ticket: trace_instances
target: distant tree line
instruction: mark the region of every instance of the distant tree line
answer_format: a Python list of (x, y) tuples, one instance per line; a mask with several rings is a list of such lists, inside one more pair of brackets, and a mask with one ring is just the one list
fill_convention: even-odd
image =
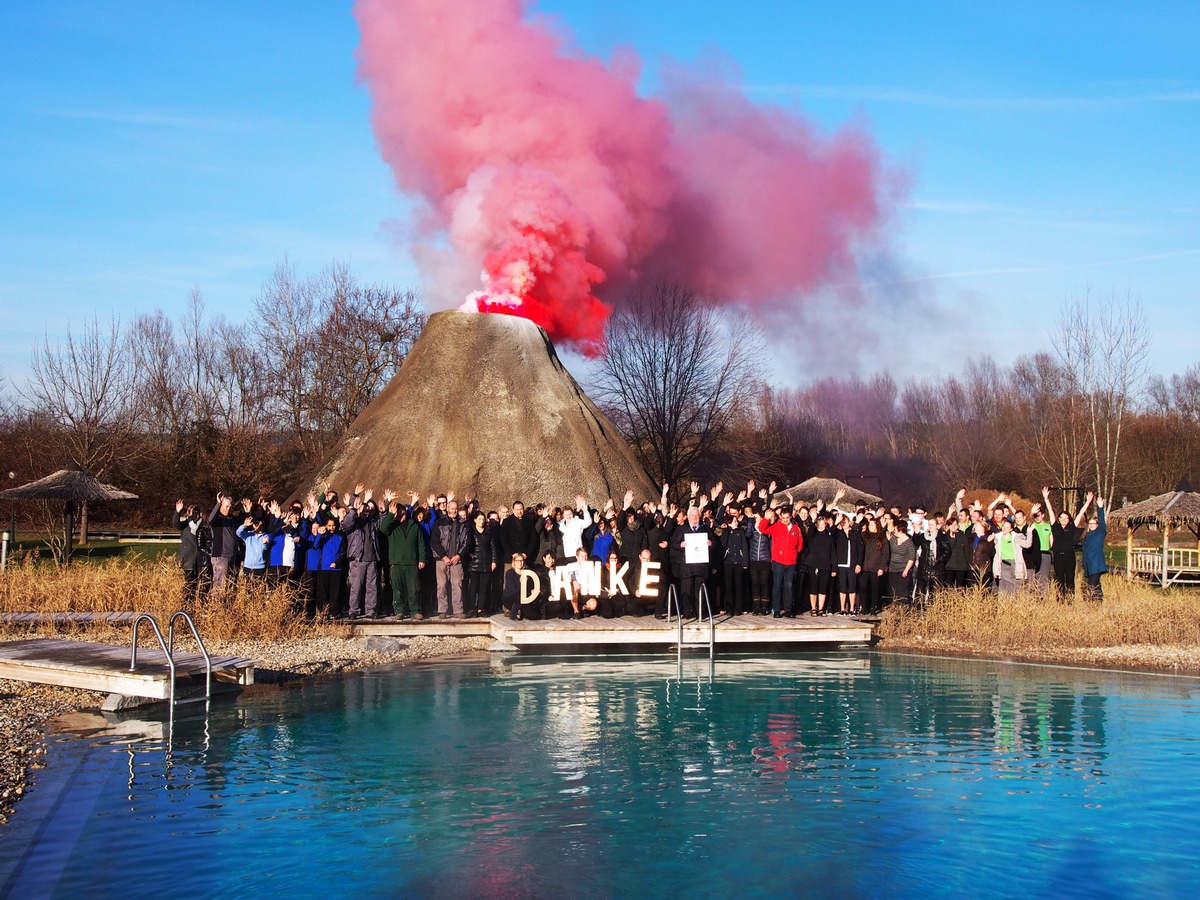
[[(962, 487), (985, 487), (1036, 496), (1043, 484), (1096, 490), (1112, 504), (1169, 490), (1184, 476), (1200, 475), (1200, 362), (1169, 378), (1147, 376), (1150, 352), (1144, 317), (1133, 299), (1084, 294), (1065, 302), (1051, 347), (1022, 355), (1007, 367), (982, 354), (954, 372), (899, 383), (887, 372), (820, 379), (801, 387), (782, 389), (769, 385), (764, 335), (756, 324), (678, 284), (656, 283), (639, 287), (618, 306), (607, 326), (608, 351), (589, 368), (584, 386), (624, 434), (652, 478), (665, 482), (773, 480), (784, 486), (821, 473), (900, 503), (940, 504)], [(288, 498), (398, 370), (424, 326), (427, 315), (413, 292), (363, 283), (341, 262), (305, 278), (287, 260), (276, 267), (240, 323), (207, 313), (201, 293), (194, 290), (177, 321), (156, 310), (127, 323), (94, 319), (34, 348), (28, 384), (20, 391), (6, 381), (0, 412), (0, 479), (18, 484), (73, 463), (143, 498), (95, 511), (102, 521), (161, 528), (177, 497), (204, 502), (220, 489), (238, 496)]]
[(958, 371), (899, 383), (887, 372), (826, 378), (792, 389), (769, 387), (763, 373), (763, 336), (754, 325), (677, 285), (645, 287), (610, 320), (607, 355), (595, 366), (589, 390), (629, 439), (652, 477), (674, 482), (684, 478), (736, 482), (751, 477), (790, 485), (819, 473), (849, 480), (854, 486), (902, 504), (940, 505), (963, 487), (986, 487), (1037, 497), (1043, 484), (1094, 491), (1111, 505), (1171, 490), (1182, 477), (1200, 475), (1200, 362), (1169, 378), (1149, 375), (1150, 348), (1145, 316), (1132, 296), (1097, 296), (1088, 289), (1064, 302), (1050, 348), (1021, 355), (1007, 368), (985, 354), (971, 359)]
[(18, 484), (72, 463), (143, 498), (138, 503), (114, 504), (99, 511), (104, 520), (161, 528), (176, 497), (205, 501), (221, 489), (239, 496), (283, 496), (296, 488), (297, 478), (314, 468), (349, 424), (394, 376), (424, 325), (426, 315), (414, 292), (362, 283), (347, 265), (335, 261), (315, 276), (301, 278), (292, 262), (280, 263), (249, 307), (245, 322), (208, 314), (200, 292), (194, 289), (178, 321), (160, 311), (139, 315), (131, 322), (91, 320), (69, 329), (63, 342), (44, 341), (33, 350), (28, 383), (20, 392), (7, 383), (0, 419), (0, 467)]

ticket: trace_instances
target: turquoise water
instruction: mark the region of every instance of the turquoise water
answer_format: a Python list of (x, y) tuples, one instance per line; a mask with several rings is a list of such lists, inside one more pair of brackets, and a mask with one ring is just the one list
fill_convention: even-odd
[(427, 664), (307, 683), (214, 706), (208, 721), (177, 721), (171, 749), (156, 740), (112, 737), (55, 741), (48, 767), (0, 844), (0, 892), (16, 896), (566, 897), (581, 896), (1067, 897), (1194, 896), (1200, 874), (1199, 683), (1191, 680), (906, 657), (825, 654), (772, 659), (665, 662), (655, 659), (477, 661)]

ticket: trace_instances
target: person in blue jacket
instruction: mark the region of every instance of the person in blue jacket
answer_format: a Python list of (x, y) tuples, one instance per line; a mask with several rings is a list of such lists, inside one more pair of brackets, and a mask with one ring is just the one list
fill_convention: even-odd
[(316, 543), (319, 554), (319, 568), (316, 578), (316, 603), (319, 610), (323, 611), (331, 618), (342, 618), (342, 609), (343, 587), (345, 576), (345, 561), (343, 551), (343, 536), (338, 529), (338, 520), (332, 516), (324, 522), (321, 535), (317, 539)]
[(265, 532), (263, 519), (247, 516), (243, 525), (237, 529), (236, 534), (243, 542), (245, 546), (245, 554), (242, 573), (248, 577), (264, 577), (267, 567), (267, 553), (271, 537)]
[[(1107, 532), (1103, 497), (1096, 497), (1095, 501), (1096, 505), (1096, 514), (1088, 519), (1087, 529), (1082, 538), (1082, 564), (1087, 586), (1086, 597), (1098, 602), (1103, 602), (1103, 594), (1101, 584), (1101, 575), (1107, 572), (1104, 548)], [(1092, 502), (1094, 494), (1088, 493), (1084, 509)]]
[(303, 520), (300, 541), (297, 550), (298, 561), (297, 566), (301, 571), (299, 578), (299, 589), (305, 615), (311, 619), (316, 615), (316, 582), (320, 569), (320, 547), (318, 543), (323, 533), (321, 524), (316, 521)]

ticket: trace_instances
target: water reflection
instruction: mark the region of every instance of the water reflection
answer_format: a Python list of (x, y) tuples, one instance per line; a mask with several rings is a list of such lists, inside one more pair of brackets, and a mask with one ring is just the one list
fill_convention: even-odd
[[(989, 893), (990, 877), (1039, 893), (1062, 878), (1063, 867), (1085, 861), (1113, 884), (1140, 885), (1146, 856), (1200, 858), (1197, 829), (1173, 827), (1170, 842), (1160, 841), (1162, 822), (1191, 811), (1200, 794), (1177, 778), (1181, 759), (1194, 759), (1195, 683), (961, 661), (829, 654), (780, 659), (741, 658), (695, 661), (644, 659), (435, 663), (306, 683), (213, 708), (208, 718), (178, 718), (169, 747), (161, 730), (102, 734), (77, 722), (76, 730), (119, 751), (126, 762), (117, 776), (93, 761), (95, 775), (66, 788), (96, 813), (87, 828), (60, 837), (70, 856), (53, 883), (61, 894), (86, 887), (102, 895), (135, 875), (134, 860), (162, 856), (164, 841), (186, 870), (192, 895), (220, 892), (270, 870), (272, 892), (395, 893), (436, 896), (635, 894), (659, 884), (706, 894), (745, 893)], [(135, 872), (146, 890), (178, 888), (175, 873)], [(124, 851), (115, 860), (105, 848), (118, 830)], [(771, 867), (750, 866), (772, 847)], [(102, 874), (88, 860), (108, 858)]]

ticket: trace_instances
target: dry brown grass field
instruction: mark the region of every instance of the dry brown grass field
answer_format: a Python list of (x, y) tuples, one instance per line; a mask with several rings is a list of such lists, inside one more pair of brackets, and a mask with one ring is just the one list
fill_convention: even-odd
[(885, 612), (878, 630), (885, 646), (915, 647), (922, 644), (987, 653), (1005, 653), (1024, 651), (1053, 655), (1059, 651), (1088, 651), (1107, 648), (1176, 648), (1191, 655), (1200, 650), (1200, 591), (1188, 588), (1159, 589), (1142, 582), (1129, 582), (1119, 576), (1106, 576), (1103, 585), (1105, 598), (1102, 604), (1076, 597), (1070, 598), (1044, 597), (1028, 591), (1004, 598), (981, 588), (944, 591), (932, 596), (925, 608), (891, 607)]
[[(97, 613), (130, 611), (151, 613), (163, 627), (172, 613), (184, 607), (191, 613), (205, 641), (244, 640), (277, 641), (312, 635), (314, 626), (303, 619), (295, 592), (285, 588), (268, 589), (263, 582), (240, 582), (236, 590), (188, 607), (181, 603), (183, 577), (171, 556), (152, 561), (122, 558), (59, 569), (46, 563), (11, 566), (0, 578), (0, 613), (32, 612), (45, 613)], [(105, 632), (113, 632), (123, 642), (128, 641), (129, 626), (110, 627), (64, 623), (30, 628), (40, 634), (53, 633), (65, 636), (86, 634), (91, 639), (106, 640)], [(328, 629), (349, 633), (345, 626), (323, 625), (322, 634)], [(143, 629), (148, 644), (155, 640), (149, 629)]]

